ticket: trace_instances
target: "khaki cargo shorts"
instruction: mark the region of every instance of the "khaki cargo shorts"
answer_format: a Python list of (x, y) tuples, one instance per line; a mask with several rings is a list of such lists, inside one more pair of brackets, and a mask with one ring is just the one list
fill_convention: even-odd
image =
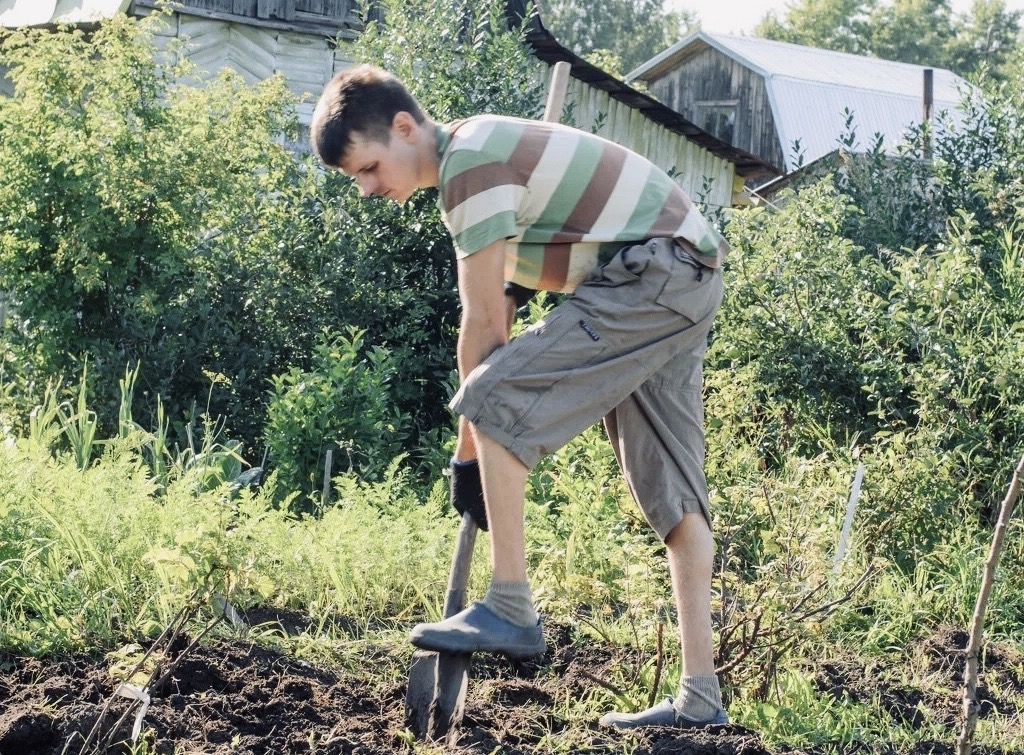
[(571, 296), (519, 336), (493, 352), (464, 382), (449, 405), (530, 468), (602, 418), (630, 491), (652, 527), (664, 541), (685, 513), (700, 511), (711, 526), (704, 463), (702, 368), (710, 328), (722, 298), (721, 271), (702, 266), (674, 240), (659, 239), (621, 249), (611, 261), (596, 268)]

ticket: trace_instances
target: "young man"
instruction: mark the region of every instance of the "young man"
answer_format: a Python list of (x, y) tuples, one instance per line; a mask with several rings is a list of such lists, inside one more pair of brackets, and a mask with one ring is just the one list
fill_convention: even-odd
[[(461, 415), (453, 467), (452, 500), (457, 509), (470, 512), (491, 535), (492, 579), (485, 598), (448, 620), (414, 626), (409, 639), (420, 648), (456, 652), (497, 652), (520, 658), (541, 654), (547, 649), (527, 578), (524, 539), (524, 499), (528, 472), (541, 459), (602, 418), (631, 493), (666, 546), (681, 635), (682, 671), (679, 695), (640, 713), (608, 713), (600, 723), (621, 728), (649, 725), (691, 727), (728, 723), (714, 669), (710, 602), (713, 550), (703, 458), (702, 361), (711, 324), (723, 294), (719, 269), (728, 247), (669, 176), (639, 155), (599, 137), (557, 124), (486, 115), (442, 126), (431, 121), (397, 78), (373, 66), (359, 66), (336, 75), (319, 98), (311, 129), (312, 145), (323, 162), (354, 178), (364, 196), (379, 195), (404, 203), (418, 188), (438, 187), (442, 216), (455, 241), (462, 312), (457, 354), (461, 385), (450, 406)], [(506, 281), (530, 289), (573, 293), (543, 320), (510, 341)], [(480, 497), (481, 477), (486, 513), (473, 510)]]

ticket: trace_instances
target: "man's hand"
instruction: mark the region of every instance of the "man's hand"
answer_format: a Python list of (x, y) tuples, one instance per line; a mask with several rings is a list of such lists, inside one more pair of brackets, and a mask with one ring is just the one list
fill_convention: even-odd
[(480, 471), (478, 463), (475, 459), (468, 461), (458, 461), (453, 459), (450, 464), (450, 501), (452, 506), (462, 515), (468, 512), (481, 530), (488, 531), (488, 524)]

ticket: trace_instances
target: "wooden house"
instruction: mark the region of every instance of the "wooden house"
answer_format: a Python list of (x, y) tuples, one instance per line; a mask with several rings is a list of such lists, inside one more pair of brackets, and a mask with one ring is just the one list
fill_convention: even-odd
[[(363, 31), (361, 3), (357, 0), (179, 0), (169, 5), (171, 12), (161, 38), (165, 45), (173, 39), (186, 40), (185, 51), (199, 71), (211, 75), (228, 66), (254, 82), (280, 72), (299, 101), (299, 124), (309, 123), (316, 96), (334, 73), (352, 64), (349, 43)], [(572, 103), (575, 125), (631, 147), (671, 173), (690, 194), (712, 208), (726, 208), (743, 199), (742, 186), (754, 177), (768, 178), (780, 174), (773, 165), (713, 135), (677, 111), (586, 62), (556, 41), (536, 15), (532, 16), (527, 40), (538, 61), (538, 76), (543, 76), (554, 63), (565, 60), (572, 66), (566, 100)], [(60, 23), (93, 23), (118, 12), (145, 16), (162, 6), (157, 0), (0, 0), (0, 26), (45, 25)], [(507, 0), (509, 22), (521, 20), (527, 11), (527, 0)]]
[[(697, 31), (627, 75), (626, 82), (643, 82), (653, 95), (704, 130), (775, 167), (783, 176), (836, 151), (852, 126), (860, 149), (866, 149), (879, 134), (890, 148), (901, 142), (907, 130), (943, 111), (954, 114), (970, 84), (950, 71), (829, 51), (765, 39)], [(858, 144), (846, 145), (856, 152)]]

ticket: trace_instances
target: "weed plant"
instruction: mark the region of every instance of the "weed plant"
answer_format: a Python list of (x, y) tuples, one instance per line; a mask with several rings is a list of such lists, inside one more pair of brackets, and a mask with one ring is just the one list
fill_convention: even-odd
[(446, 498), (436, 493), (423, 502), (416, 498), (407, 475), (394, 464), (379, 484), (342, 476), (337, 479), (340, 504), (318, 517), (290, 511), (272, 500), (273, 479), (259, 492), (222, 477), (211, 487), (210, 471), (217, 458), (212, 440), (198, 455), (210, 464), (173, 467), (166, 486), (156, 475), (146, 452), (147, 436), (138, 432), (103, 442), (103, 452), (82, 470), (75, 454), (56, 441), (67, 428), (53, 412), (39, 412), (51, 421), (32, 437), (9, 440), (0, 447), (0, 555), (2, 582), (0, 645), (12, 651), (40, 655), (61, 650), (108, 648), (128, 638), (154, 637), (196, 587), (216, 575), (225, 597), (242, 610), (257, 604), (301, 608), (339, 637), (388, 630), (405, 620), (439, 615), (452, 538), (439, 511)]

